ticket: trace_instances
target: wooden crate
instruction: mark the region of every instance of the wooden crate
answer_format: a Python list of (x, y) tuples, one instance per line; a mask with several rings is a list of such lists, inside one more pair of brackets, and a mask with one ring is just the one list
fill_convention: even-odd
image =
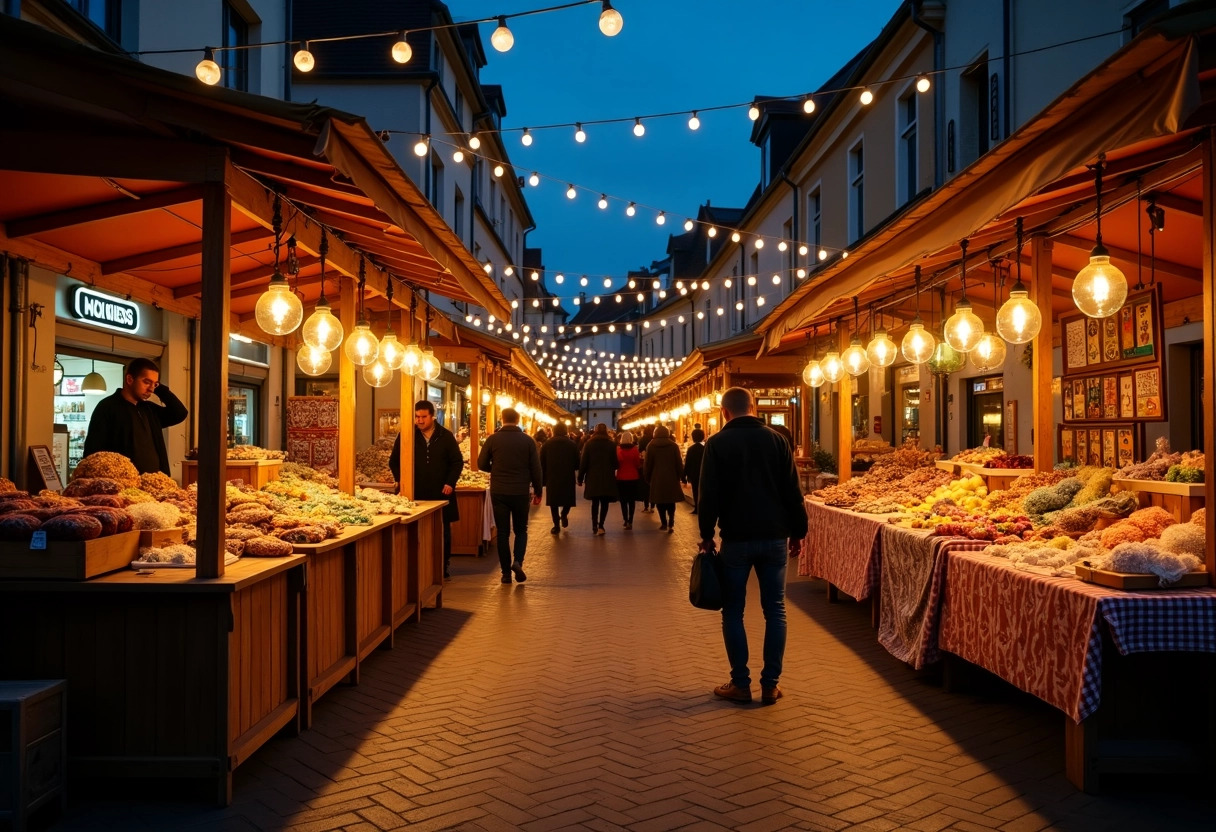
[(138, 556), (140, 532), (131, 531), (85, 541), (48, 541), (46, 550), (31, 550), (28, 543), (0, 543), (0, 578), (49, 579), (83, 580), (125, 568)]
[[(278, 480), (282, 462), (281, 460), (226, 460), (225, 481), (236, 481), (259, 490), (269, 482)], [(184, 488), (197, 481), (197, 460), (184, 460), (182, 464), (182, 484)]]
[(171, 529), (139, 530), (139, 546), (160, 548), (185, 541), (185, 527), (176, 527)]
[(1125, 490), (1135, 492), (1141, 508), (1159, 506), (1170, 512), (1177, 522), (1189, 522), (1193, 512), (1205, 506), (1205, 485), (1201, 483), (1182, 483), (1159, 481), (1117, 479), (1112, 481), (1111, 488), (1112, 493)]
[(1176, 582), (1162, 587), (1156, 575), (1124, 573), (1095, 569), (1079, 564), (1075, 568), (1080, 580), (1118, 589), (1130, 590), (1168, 589), (1209, 586), (1210, 580), (1210, 573), (1203, 571), (1187, 573)]
[(64, 785), (67, 756), (65, 737), (66, 683), (61, 680), (0, 682), (0, 762), (0, 821), (9, 820), (8, 826), (16, 830), (25, 830), (28, 814), (55, 800), (63, 808), (65, 801)]

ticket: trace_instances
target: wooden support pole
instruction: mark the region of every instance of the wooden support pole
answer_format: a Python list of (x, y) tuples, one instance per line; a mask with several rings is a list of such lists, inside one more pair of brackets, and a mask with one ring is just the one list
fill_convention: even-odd
[(228, 340), (230, 272), (231, 202), (225, 178), (227, 151), (215, 151), (211, 159), (215, 177), (203, 185), (202, 224), (202, 313), (199, 332), (200, 366), (206, 368), (198, 377), (199, 394), (197, 419), (198, 441), (198, 484), (196, 577), (201, 578), (220, 578), (225, 572), (224, 532), (226, 505), (225, 475), (227, 450)]
[[(356, 413), (355, 366), (346, 354), (344, 344), (338, 348), (339, 366), (338, 464), (337, 476), (340, 490), (353, 495), (355, 487), (355, 429)], [(347, 337), (353, 332), (356, 322), (357, 291), (355, 281), (345, 279), (340, 281), (340, 300), (339, 317)], [(403, 474), (407, 470), (403, 463), (402, 468)]]
[(813, 444), (811, 415), (816, 389), (804, 384), (799, 387), (801, 434), (800, 438), (802, 455), (811, 458)]
[[(852, 422), (852, 401), (853, 379), (846, 371), (838, 383), (837, 432), (837, 452), (838, 482), (842, 483), (851, 478)], [(842, 356), (851, 343), (849, 327), (843, 322), (838, 326), (838, 351)]]
[(1055, 432), (1052, 395), (1053, 353), (1052, 335), (1055, 322), (1052, 313), (1052, 240), (1042, 234), (1031, 237), (1031, 297), (1043, 315), (1042, 327), (1032, 343), (1032, 420), (1034, 469), (1040, 472), (1052, 471), (1054, 464)]
[[(399, 486), (399, 495), (413, 500), (415, 494), (414, 477), (413, 406), (415, 402), (414, 394), (415, 376), (402, 372), (399, 379), (400, 445), (399, 460), (401, 475)], [(407, 343), (416, 343), (415, 332), (417, 324), (412, 318), (409, 309), (401, 309), (402, 326), (407, 335)]]
[(1212, 390), (1216, 379), (1216, 201), (1216, 137), (1209, 131), (1203, 143), (1203, 261), (1202, 265), (1203, 305), (1203, 412), (1209, 415), (1204, 419), (1203, 431), (1206, 455), (1205, 470), (1206, 539), (1205, 556), (1206, 569), (1210, 574), (1216, 571), (1216, 515), (1213, 511), (1216, 506), (1216, 419), (1212, 418), (1216, 410), (1216, 393)]
[(483, 407), (481, 394), (484, 384), (482, 379), (483, 363), (480, 358), (471, 365), (470, 382), (472, 390), (470, 396), (470, 425), (469, 436), (470, 440), (469, 467), (471, 471), (478, 471), (477, 459), (479, 454), (481, 437), (480, 420)]

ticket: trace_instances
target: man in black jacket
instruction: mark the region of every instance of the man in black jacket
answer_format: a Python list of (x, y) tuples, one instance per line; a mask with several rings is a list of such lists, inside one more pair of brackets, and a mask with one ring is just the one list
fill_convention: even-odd
[[(419, 400), (414, 406), (414, 498), (420, 500), (444, 500), (448, 502), (443, 511), (443, 550), (445, 579), (450, 577), (451, 541), (451, 523), (460, 519), (455, 488), (463, 469), (464, 461), (456, 437), (436, 421), (434, 404), (427, 400)], [(397, 435), (389, 460), (389, 466), (395, 479), (400, 483), (400, 434)]]
[(702, 551), (713, 551), (715, 524), (720, 528), (723, 589), (722, 629), (732, 679), (714, 690), (716, 696), (740, 702), (752, 702), (748, 646), (743, 620), (747, 582), (752, 567), (756, 570), (766, 624), (763, 651), (763, 667), (760, 677), (763, 704), (774, 704), (783, 694), (778, 686), (786, 643), (785, 584), (787, 557), (797, 553), (807, 532), (807, 520), (792, 451), (786, 440), (754, 415), (754, 403), (748, 390), (736, 387), (724, 392), (721, 404), (722, 430), (707, 440), (700, 478), (699, 520)]
[[(170, 469), (163, 432), (164, 428), (179, 424), (187, 418), (188, 411), (184, 404), (164, 385), (159, 382), (159, 370), (155, 363), (145, 358), (135, 358), (125, 369), (123, 386), (113, 394), (99, 401), (93, 410), (84, 446), (85, 455), (100, 451), (108, 451), (126, 455), (140, 473), (161, 472), (169, 476)], [(161, 404), (153, 404), (149, 399), (155, 393)]]
[[(487, 439), (479, 454), (478, 465), (480, 470), (489, 471), (491, 476), (490, 495), (497, 531), (497, 547), (502, 573), (502, 584), (512, 583), (512, 576), (521, 583), (527, 579), (522, 567), (527, 544), (527, 528), (529, 508), (529, 485), (538, 503), (543, 489), (543, 477), (536, 442), (521, 430), (518, 424), (520, 414), (513, 408), (504, 408), (501, 413), (503, 426)], [(510, 533), (513, 526), (515, 533), (513, 560)]]

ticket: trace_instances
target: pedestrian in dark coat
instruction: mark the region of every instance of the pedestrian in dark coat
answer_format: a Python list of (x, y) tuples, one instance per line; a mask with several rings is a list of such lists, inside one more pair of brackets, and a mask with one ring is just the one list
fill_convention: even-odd
[(675, 503), (685, 500), (680, 483), (683, 477), (683, 464), (681, 460), (679, 446), (671, 439), (669, 430), (664, 426), (658, 426), (647, 448), (644, 464), (644, 476), (649, 484), (649, 499), (657, 507), (661, 523), (660, 530), (674, 532)]
[[(638, 493), (637, 498), (643, 502), (643, 513), (651, 513), (654, 507), (653, 502), (650, 498), (648, 484), (645, 478), (639, 480)], [(646, 425), (643, 429), (641, 437), (638, 441), (638, 449), (641, 454), (644, 462), (647, 448), (653, 438), (654, 432), (654, 425)]]
[(584, 497), (592, 501), (592, 511), (593, 531), (599, 535), (605, 534), (604, 525), (610, 503), (618, 500), (618, 488), (615, 474), (619, 464), (616, 445), (608, 435), (607, 426), (602, 423), (597, 425), (594, 432), (584, 445), (579, 472), (579, 483), (585, 486)]
[[(489, 493), (497, 531), (497, 547), (504, 584), (510, 584), (513, 578), (522, 583), (527, 579), (523, 569), (528, 537), (529, 492), (535, 493), (534, 504), (539, 505), (543, 489), (543, 481), (538, 449), (534, 440), (520, 429), (518, 411), (509, 407), (501, 411), (502, 427), (487, 438), (479, 453), (478, 468), (491, 474)], [(514, 546), (510, 545), (512, 527), (515, 533)]]
[[(459, 520), (456, 486), (463, 469), (464, 461), (458, 442), (451, 432), (436, 421), (434, 404), (427, 400), (421, 400), (415, 403), (413, 436), (414, 446), (414, 498), (420, 500), (444, 500), (443, 522), (444, 577), (450, 577), (451, 542), (451, 523)], [(400, 482), (400, 448), (401, 436), (399, 432), (389, 459), (389, 466), (395, 479)]]
[(697, 513), (700, 473), (703, 459), (705, 434), (703, 430), (698, 427), (691, 432), (693, 443), (686, 451), (684, 463), (684, 476), (683, 481), (691, 485), (693, 497), (693, 514)]
[(569, 511), (576, 504), (576, 481), (581, 457), (574, 441), (569, 436), (566, 424), (555, 424), (553, 437), (540, 446), (540, 458), (546, 494), (546, 503), (550, 509), (553, 522), (551, 533), (560, 534), (560, 527), (567, 527)]

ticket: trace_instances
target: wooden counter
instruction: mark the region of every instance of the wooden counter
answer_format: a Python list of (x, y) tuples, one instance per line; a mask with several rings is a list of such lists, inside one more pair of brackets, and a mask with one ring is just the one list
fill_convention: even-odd
[(458, 486), (456, 490), (459, 519), (452, 524), (452, 554), (484, 555), (486, 541), (484, 531), (484, 521), (488, 492), (487, 488), (476, 486)]
[(1111, 485), (1111, 494), (1125, 490), (1135, 492), (1141, 508), (1159, 506), (1170, 512), (1176, 522), (1182, 523), (1189, 522), (1193, 512), (1205, 506), (1205, 484), (1126, 479), (1113, 479)]
[[(225, 481), (238, 481), (254, 489), (260, 489), (268, 483), (278, 479), (283, 460), (251, 459), (229, 459), (226, 463)], [(187, 488), (197, 480), (197, 461), (188, 459), (182, 461), (182, 487)]]
[(298, 731), (300, 710), (299, 651), (306, 557), (246, 558), (228, 567), (222, 579), (196, 579), (193, 570), (120, 571), (88, 581), (0, 581), (0, 677), (7, 679), (60, 678), (68, 680), (68, 750), (71, 776), (182, 777), (211, 779), (219, 804), (231, 801), (231, 772), (279, 730)]
[(1030, 468), (1020, 469), (994, 468), (985, 468), (982, 464), (972, 463), (962, 463), (951, 460), (936, 460), (935, 466), (952, 474), (957, 478), (967, 475), (973, 475), (981, 477), (989, 491), (1006, 490), (1015, 479), (1027, 474), (1033, 474), (1034, 470)]

